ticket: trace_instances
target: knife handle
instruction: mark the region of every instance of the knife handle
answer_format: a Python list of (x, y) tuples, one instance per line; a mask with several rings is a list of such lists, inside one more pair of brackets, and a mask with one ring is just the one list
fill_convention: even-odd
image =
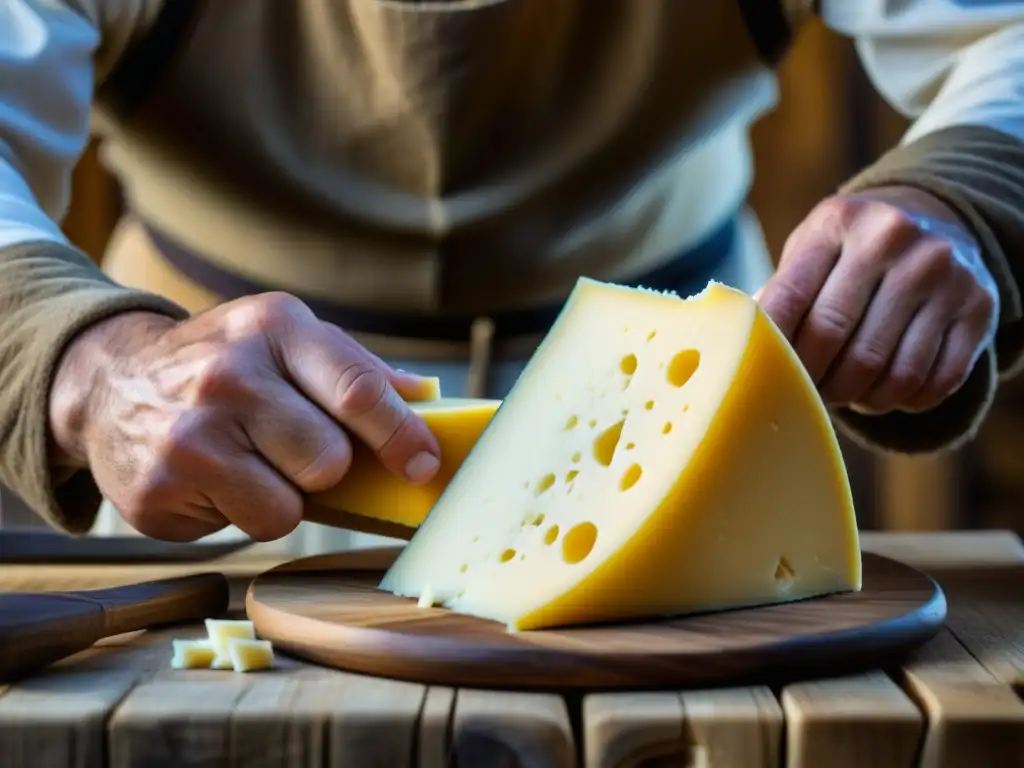
[(210, 572), (110, 588), (71, 593), (94, 600), (102, 606), (104, 613), (103, 637), (171, 623), (197, 621), (222, 614), (227, 610), (229, 602), (229, 585), (223, 574)]
[(101, 639), (126, 632), (179, 622), (196, 621), (223, 614), (229, 605), (229, 588), (226, 578), (221, 573), (204, 573), (188, 576), (95, 590), (33, 593), (0, 593), (0, 680), (7, 681), (25, 676), (40, 668), (85, 649)]

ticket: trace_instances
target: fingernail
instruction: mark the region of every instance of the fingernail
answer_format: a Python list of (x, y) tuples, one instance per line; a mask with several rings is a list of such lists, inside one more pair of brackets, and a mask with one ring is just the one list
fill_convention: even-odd
[(405, 466), (404, 471), (407, 478), (410, 482), (419, 482), (427, 480), (435, 473), (438, 468), (440, 463), (437, 457), (425, 451), (421, 451), (414, 456)]

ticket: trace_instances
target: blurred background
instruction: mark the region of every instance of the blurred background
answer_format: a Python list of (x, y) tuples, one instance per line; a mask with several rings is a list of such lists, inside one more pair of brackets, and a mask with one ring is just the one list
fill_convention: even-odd
[[(814, 23), (804, 30), (780, 71), (781, 99), (779, 107), (756, 126), (753, 134), (757, 164), (757, 179), (751, 201), (760, 217), (773, 254), (778, 254), (789, 232), (823, 196), (898, 140), (908, 124), (873, 93), (849, 41)], [(874, 457), (845, 441), (843, 447), (855, 494), (862, 529), (919, 530), (1006, 528), (1024, 535), (1024, 471), (1024, 380), (1005, 386), (979, 439), (958, 453), (938, 458)], [(63, 225), (69, 237), (99, 262), (120, 210), (119, 187), (97, 162), (95, 147), (90, 147), (75, 173), (72, 207)], [(0, 526), (42, 525), (5, 489), (0, 502)]]

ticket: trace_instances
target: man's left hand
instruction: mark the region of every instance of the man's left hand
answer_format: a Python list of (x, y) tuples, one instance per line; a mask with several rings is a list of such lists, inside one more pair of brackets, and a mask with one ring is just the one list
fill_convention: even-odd
[(819, 204), (788, 238), (776, 272), (755, 297), (789, 339), (828, 404), (878, 414), (894, 411), (920, 412), (934, 408), (962, 386), (984, 349), (992, 342), (998, 323), (999, 295), (994, 279), (982, 261), (976, 240), (946, 205), (925, 192), (905, 187), (890, 187), (852, 196), (835, 196)]

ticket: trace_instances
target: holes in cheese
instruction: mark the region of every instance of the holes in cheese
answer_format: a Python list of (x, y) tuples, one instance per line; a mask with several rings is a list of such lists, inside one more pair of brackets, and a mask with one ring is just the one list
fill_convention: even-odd
[(547, 491), (555, 484), (556, 480), (554, 473), (548, 472), (538, 482), (535, 491), (535, 495), (540, 495)]
[(641, 478), (643, 470), (639, 464), (632, 464), (626, 469), (621, 478), (619, 485), (620, 491), (626, 491), (632, 488)]
[(621, 438), (622, 430), (625, 424), (625, 418), (613, 424), (602, 432), (593, 442), (593, 454), (596, 461), (603, 466), (607, 467), (611, 465), (616, 449)]
[(668, 364), (667, 371), (667, 377), (669, 382), (673, 387), (680, 388), (686, 385), (696, 372), (700, 363), (700, 352), (695, 349), (685, 349), (674, 356)]
[[(690, 299), (582, 279), (578, 283), (559, 317), (459, 471), (379, 585), (385, 590), (414, 599), (428, 582), (444, 607), (523, 630), (751, 606), (860, 588), (860, 550), (848, 479), (827, 409), (790, 344), (750, 296), (716, 283)], [(556, 478), (543, 494), (536, 494), (537, 478)], [(626, 375), (629, 389), (616, 386)]]
[(425, 484), (414, 485), (388, 471), (371, 450), (358, 440), (351, 441), (353, 446), (352, 463), (344, 479), (334, 488), (309, 496), (319, 506), (314, 521), (330, 524), (329, 510), (334, 509), (370, 518), (415, 527), (420, 524), (464, 461), (470, 450), (490, 422), (500, 403), (496, 400), (449, 398), (435, 398), (427, 401), (410, 403), (411, 408), (421, 416), (438, 441), (441, 449), (441, 465), (433, 479)]
[(558, 538), (559, 534), (559, 525), (551, 525), (544, 535), (543, 541), (547, 545), (553, 545)]
[(598, 531), (596, 526), (590, 522), (584, 522), (576, 525), (567, 531), (562, 541), (562, 556), (566, 563), (574, 564), (583, 561), (592, 551), (597, 538)]

